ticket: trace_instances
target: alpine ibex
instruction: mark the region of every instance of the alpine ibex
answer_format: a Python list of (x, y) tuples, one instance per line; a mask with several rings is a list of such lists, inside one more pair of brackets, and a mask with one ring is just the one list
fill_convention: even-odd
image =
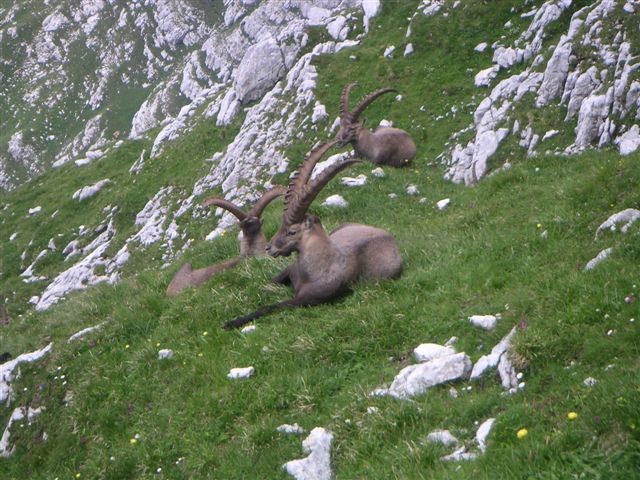
[(210, 197), (204, 200), (201, 205), (205, 207), (213, 205), (223, 208), (233, 214), (239, 221), (242, 237), (240, 241), (240, 255), (232, 259), (194, 270), (190, 263), (186, 263), (175, 275), (166, 290), (167, 295), (176, 295), (188, 287), (197, 287), (219, 272), (235, 267), (244, 257), (264, 255), (267, 243), (266, 238), (262, 230), (262, 221), (261, 216), (263, 211), (270, 202), (287, 191), (284, 187), (278, 186), (266, 191), (249, 212), (245, 212), (242, 208), (229, 201), (215, 197)]
[(410, 164), (416, 154), (416, 146), (409, 134), (403, 130), (392, 127), (380, 127), (372, 132), (364, 127), (364, 121), (358, 121), (360, 114), (376, 99), (385, 93), (398, 91), (392, 88), (382, 88), (366, 96), (353, 110), (349, 112), (349, 95), (352, 88), (358, 84), (351, 82), (344, 87), (341, 98), (339, 114), (340, 118), (340, 128), (335, 138), (341, 145), (352, 144), (356, 154), (378, 164), (400, 167)]
[(307, 209), (323, 187), (340, 171), (359, 160), (349, 158), (322, 171), (315, 180), (308, 182), (314, 166), (326, 151), (337, 142), (332, 141), (313, 150), (292, 180), (285, 196), (285, 205), (281, 227), (267, 246), (267, 252), (273, 256), (287, 256), (294, 252), (298, 253), (297, 261), (274, 278), (274, 282), (293, 285), (295, 293), (294, 298), (263, 307), (248, 315), (226, 322), (224, 328), (238, 328), (255, 319), (283, 307), (311, 306), (329, 301), (347, 292), (350, 286), (359, 279), (372, 280), (386, 279), (398, 277), (402, 273), (403, 263), (395, 239), (388, 232), (371, 226), (349, 223), (341, 225), (328, 235), (317, 217), (306, 215)]

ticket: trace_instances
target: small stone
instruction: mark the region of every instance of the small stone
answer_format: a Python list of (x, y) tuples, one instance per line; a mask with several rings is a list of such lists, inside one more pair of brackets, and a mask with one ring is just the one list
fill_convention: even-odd
[(414, 185), (412, 184), (408, 186), (407, 185), (406, 192), (409, 195), (417, 195), (419, 192), (418, 188)]
[(451, 202), (449, 198), (445, 198), (447, 199), (443, 199), (437, 202), (436, 205), (439, 210), (443, 210), (447, 207), (449, 206), (450, 202)]
[(371, 170), (371, 174), (376, 177), (379, 178), (385, 177), (385, 173), (383, 169), (380, 167), (374, 168), (376, 169)]
[(345, 199), (341, 196), (337, 194), (336, 194), (329, 196), (322, 204), (323, 206), (341, 208), (345, 208), (349, 205), (348, 204)]
[(285, 434), (301, 434), (305, 433), (305, 430), (300, 426), (296, 423), (292, 424), (294, 425), (288, 424), (283, 424), (277, 427), (276, 430), (277, 432)]
[(457, 445), (459, 442), (455, 436), (451, 434), (449, 430), (435, 430), (428, 434), (427, 441), (433, 443), (439, 443), (446, 446)]
[(256, 329), (256, 325), (248, 325), (241, 329), (241, 333), (250, 333), (255, 331)]
[(251, 377), (254, 373), (255, 369), (251, 365), (250, 367), (240, 368), (232, 368), (228, 374), (226, 378), (233, 379), (238, 379)]
[(597, 384), (597, 380), (596, 379), (592, 377), (587, 377), (583, 382), (584, 385), (588, 387), (592, 387), (596, 385)]
[(158, 358), (159, 360), (170, 359), (173, 357), (174, 353), (171, 349), (163, 349), (158, 352)]
[(473, 315), (467, 318), (473, 325), (487, 330), (492, 330), (495, 328), (498, 318), (494, 315)]

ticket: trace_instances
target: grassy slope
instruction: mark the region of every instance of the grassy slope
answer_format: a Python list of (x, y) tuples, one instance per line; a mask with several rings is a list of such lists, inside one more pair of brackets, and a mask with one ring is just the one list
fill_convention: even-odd
[[(351, 204), (344, 212), (313, 206), (329, 229), (346, 220), (380, 225), (396, 235), (406, 261), (405, 274), (397, 281), (357, 286), (353, 294), (333, 304), (270, 315), (251, 336), (218, 330), (223, 321), (289, 295), (288, 288), (269, 286), (269, 279), (286, 261), (256, 259), (172, 300), (162, 294), (178, 263), (162, 272), (158, 260), (135, 258), (131, 268), (144, 263), (153, 267), (112, 287), (103, 285), (72, 297), (47, 313), (27, 314), (0, 328), (3, 350), (26, 352), (42, 345), (49, 334), (55, 343), (54, 353), (38, 364), (23, 367), (15, 404), (44, 405), (47, 411), (28, 428), (12, 430), (18, 447), (14, 458), (0, 462), (1, 478), (69, 478), (79, 472), (83, 478), (147, 478), (162, 468), (164, 478), (285, 478), (280, 464), (301, 456), (300, 437), (286, 437), (274, 432), (279, 424), (297, 422), (308, 429), (321, 425), (335, 432), (332, 461), (337, 478), (631, 478), (639, 472), (637, 327), (629, 318), (640, 318), (638, 303), (626, 304), (623, 298), (633, 291), (638, 297), (638, 228), (592, 240), (596, 227), (612, 213), (640, 205), (638, 155), (620, 159), (615, 152), (593, 152), (575, 158), (543, 157), (525, 161), (523, 152), (513, 149), (514, 169), (497, 175), (470, 189), (443, 182), (441, 168), (429, 166), (451, 132), (465, 126), (470, 117), (458, 114), (437, 122), (433, 118), (471, 100), (472, 74), (488, 62), (472, 49), (511, 17), (509, 1), (486, 5), (469, 1), (466, 12), (453, 11), (448, 19), (417, 17), (414, 23), (414, 57), (383, 60), (380, 53), (391, 43), (401, 52), (407, 20), (416, 5), (389, 5), (362, 46), (319, 62), (319, 96), (333, 113), (342, 84), (358, 77), (362, 94), (381, 85), (394, 85), (406, 96), (400, 104), (382, 100), (367, 111), (372, 124), (384, 116), (409, 129), (420, 145), (415, 168), (390, 172), (359, 190), (332, 183), (320, 197), (340, 192)], [(107, 203), (121, 206), (121, 236), (134, 215), (160, 186), (171, 183), (186, 190), (204, 168), (200, 163), (234, 133), (204, 126), (149, 166), (154, 172), (129, 185), (127, 169), (145, 145), (135, 143), (87, 169), (52, 172), (5, 198), (13, 206), (2, 214), (9, 231), (20, 230), (20, 244), (2, 244), (2, 289), (15, 289), (21, 299), (38, 290), (5, 277), (19, 272), (19, 253), (32, 237), (36, 254), (54, 234), (91, 222)], [(444, 343), (451, 335), (459, 336), (458, 348), (477, 360), (517, 323), (521, 325), (513, 354), (525, 376), (525, 390), (506, 398), (493, 374), (454, 401), (442, 387), (408, 402), (366, 396), (369, 391), (390, 381), (400, 368), (411, 363), (410, 352), (420, 342)], [(424, 442), (429, 431), (446, 427), (470, 445), (477, 421), (498, 417), (486, 455), (460, 467), (437, 460), (449, 450)], [(23, 212), (38, 203), (53, 211), (79, 187), (105, 177), (115, 178), (115, 184), (80, 209), (69, 202), (52, 222), (20, 221), (6, 212)], [(198, 267), (235, 252), (235, 234), (212, 243), (198, 241), (187, 257)], [(504, 315), (495, 332), (483, 332), (467, 324), (467, 315), (499, 312)], [(586, 262), (607, 246), (617, 247), (613, 256), (591, 273), (580, 271)], [(64, 340), (78, 329), (108, 320), (102, 331), (69, 345)], [(225, 377), (230, 368), (250, 365), (257, 369), (254, 379), (232, 382)], [(168, 362), (156, 361), (158, 348), (173, 348), (176, 357)], [(277, 206), (267, 210), (267, 230), (277, 229)], [(452, 206), (441, 213), (434, 208), (435, 200), (452, 197)], [(414, 198), (403, 193), (407, 184), (414, 182), (422, 193)], [(590, 390), (581, 384), (590, 375), (600, 382)], [(525, 426), (530, 436), (519, 442), (514, 433)], [(370, 166), (359, 165), (350, 174), (368, 173)], [(192, 230), (202, 238), (207, 226), (193, 225)], [(573, 423), (565, 418), (570, 410), (580, 415)], [(379, 414), (366, 414), (367, 406), (378, 406)], [(50, 436), (47, 442), (37, 441), (43, 430)], [(135, 446), (129, 441), (137, 432), (142, 438)], [(10, 413), (0, 412), (2, 423)]]

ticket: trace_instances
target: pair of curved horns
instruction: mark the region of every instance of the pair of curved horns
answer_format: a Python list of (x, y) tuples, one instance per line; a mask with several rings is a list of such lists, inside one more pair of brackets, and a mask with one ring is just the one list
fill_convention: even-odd
[(247, 213), (242, 208), (230, 201), (216, 197), (210, 197), (204, 200), (201, 204), (202, 207), (207, 207), (213, 205), (223, 208), (231, 213), (240, 221), (242, 221), (249, 217), (255, 217), (259, 218), (266, 207), (271, 201), (280, 196), (285, 194), (287, 190), (282, 186), (277, 186), (265, 192), (261, 197)]
[(283, 217), (283, 223), (287, 225), (292, 225), (302, 221), (310, 205), (325, 185), (338, 173), (350, 165), (361, 162), (360, 160), (350, 157), (328, 167), (319, 174), (314, 180), (310, 182), (311, 175), (315, 166), (322, 156), (333, 146), (337, 143), (336, 139), (323, 144), (311, 151), (299, 169), (293, 176), (285, 195), (285, 203)]
[(342, 93), (339, 112), (340, 118), (343, 121), (355, 122), (363, 111), (375, 100), (383, 94), (391, 92), (397, 92), (397, 90), (393, 88), (382, 88), (373, 92), (365, 97), (352, 111), (349, 111), (349, 96), (352, 88), (358, 85), (356, 82), (349, 82), (344, 88)]

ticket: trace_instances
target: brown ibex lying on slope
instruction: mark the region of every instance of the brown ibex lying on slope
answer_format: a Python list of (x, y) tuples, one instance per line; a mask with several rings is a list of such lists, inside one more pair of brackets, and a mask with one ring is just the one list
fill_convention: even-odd
[(358, 161), (350, 158), (325, 169), (316, 179), (308, 183), (314, 166), (324, 153), (337, 142), (333, 141), (322, 145), (313, 151), (305, 161), (292, 181), (286, 194), (282, 225), (267, 247), (268, 253), (273, 256), (287, 256), (294, 252), (298, 253), (297, 261), (274, 278), (274, 282), (292, 285), (295, 291), (294, 298), (263, 307), (248, 315), (226, 322), (224, 328), (238, 328), (255, 319), (283, 307), (311, 306), (329, 301), (347, 292), (350, 286), (359, 279), (372, 280), (386, 279), (398, 277), (402, 273), (403, 263), (395, 239), (388, 232), (371, 226), (347, 223), (327, 234), (317, 217), (306, 215), (307, 209), (323, 187), (341, 170)]
[(284, 187), (279, 186), (271, 189), (264, 193), (249, 212), (246, 212), (234, 203), (215, 197), (210, 197), (204, 200), (201, 205), (205, 207), (213, 205), (220, 207), (230, 212), (239, 220), (242, 237), (240, 243), (240, 256), (202, 268), (194, 270), (190, 263), (186, 263), (175, 275), (166, 290), (167, 295), (176, 295), (188, 287), (197, 287), (217, 273), (235, 267), (244, 257), (264, 255), (267, 243), (266, 238), (262, 230), (262, 212), (271, 201), (284, 194), (286, 190)]
[(372, 132), (364, 127), (364, 121), (358, 121), (360, 114), (376, 99), (385, 93), (398, 91), (391, 88), (382, 88), (366, 96), (353, 110), (349, 112), (349, 95), (352, 88), (358, 84), (352, 82), (345, 86), (342, 93), (339, 112), (340, 116), (340, 128), (335, 138), (341, 145), (352, 144), (356, 154), (378, 164), (400, 167), (408, 165), (416, 155), (416, 146), (409, 134), (403, 130), (392, 127), (380, 127)]

